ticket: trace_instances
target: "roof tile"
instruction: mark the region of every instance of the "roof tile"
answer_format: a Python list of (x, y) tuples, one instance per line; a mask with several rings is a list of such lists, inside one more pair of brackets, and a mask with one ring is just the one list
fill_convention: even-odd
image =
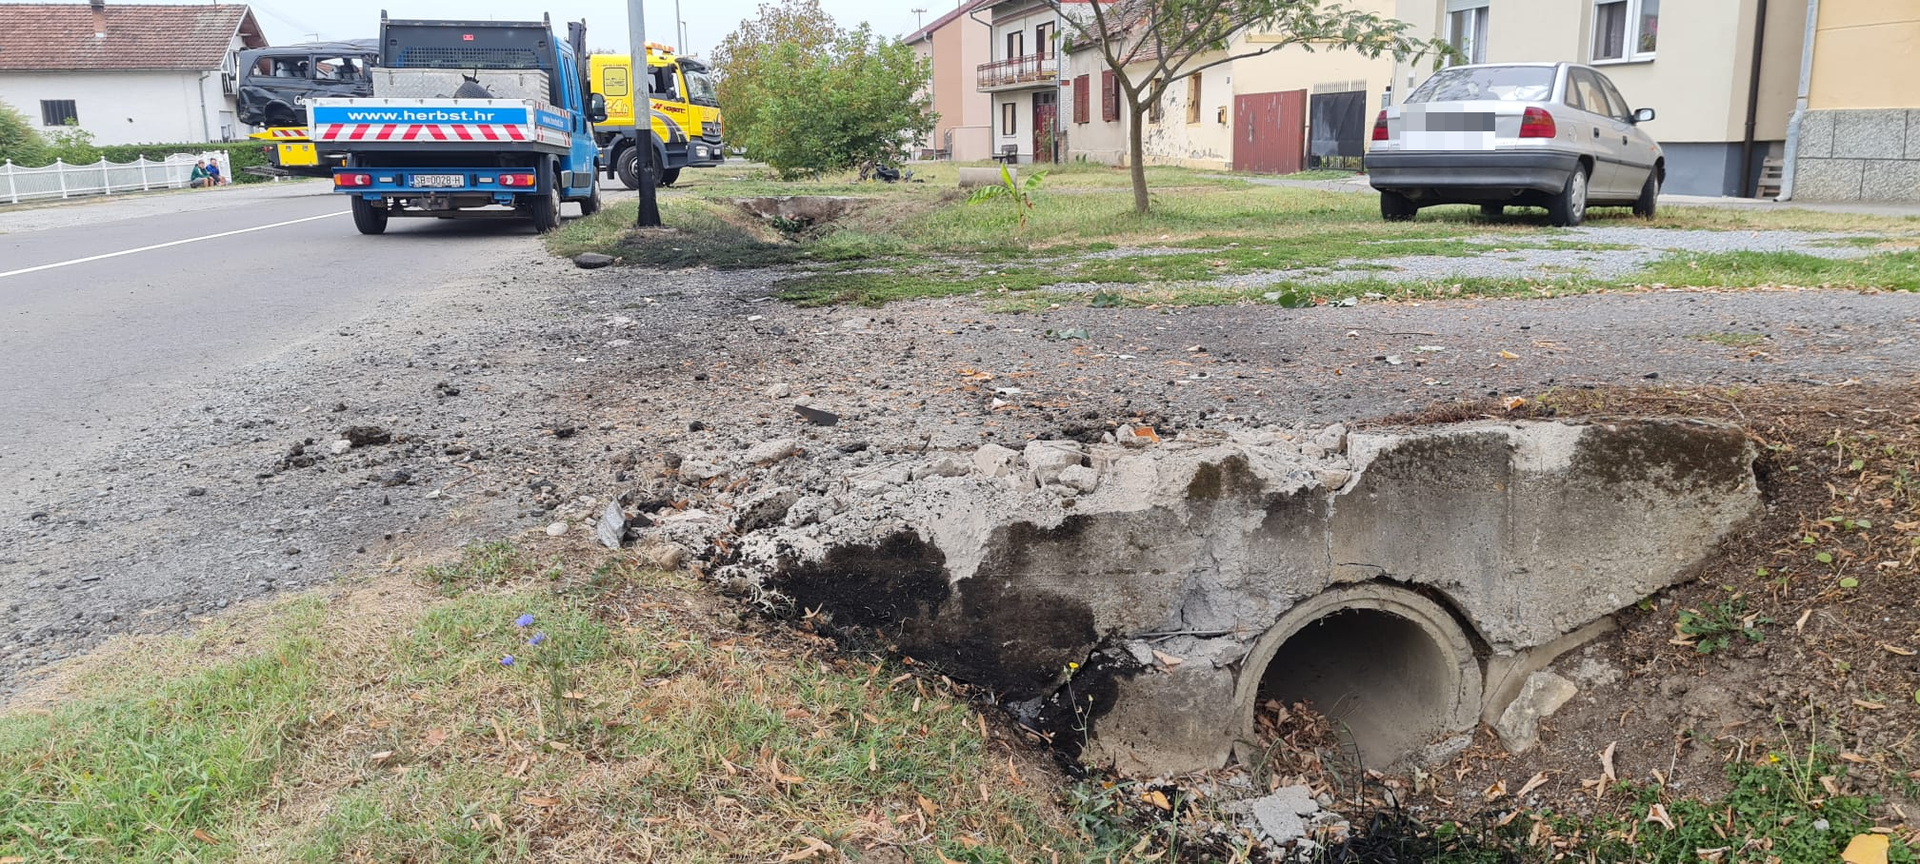
[(220, 69), (230, 41), (238, 31), (249, 48), (267, 45), (247, 5), (158, 5), (109, 3), (104, 10), (104, 36), (96, 36), (95, 12), (85, 3), (34, 4), (0, 3), (0, 71), (136, 70), (169, 69), (203, 71)]

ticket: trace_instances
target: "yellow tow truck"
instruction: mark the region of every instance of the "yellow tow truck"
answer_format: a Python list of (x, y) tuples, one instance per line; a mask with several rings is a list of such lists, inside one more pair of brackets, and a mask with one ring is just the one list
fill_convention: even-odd
[[(651, 96), (651, 122), (656, 186), (673, 186), (684, 168), (718, 167), (725, 159), (722, 116), (707, 65), (691, 58), (677, 56), (671, 46), (652, 43), (646, 44), (647, 80)], [(634, 149), (637, 127), (634, 111), (635, 95), (631, 55), (597, 54), (589, 57), (590, 90), (605, 97), (608, 119), (595, 125), (595, 139), (601, 148), (603, 169), (630, 189), (638, 188), (638, 151)]]

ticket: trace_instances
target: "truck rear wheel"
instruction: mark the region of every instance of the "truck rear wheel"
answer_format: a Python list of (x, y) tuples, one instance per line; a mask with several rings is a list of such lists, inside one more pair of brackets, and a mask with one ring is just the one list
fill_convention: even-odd
[(602, 204), (600, 188), (597, 175), (591, 183), (588, 196), (580, 200), (579, 204), (582, 217), (594, 215), (602, 209)]
[(529, 211), (536, 233), (547, 233), (557, 228), (560, 223), (561, 192), (557, 178), (548, 172), (547, 182), (548, 188), (545, 194), (533, 198), (529, 203)]
[(382, 235), (388, 226), (389, 215), (385, 207), (376, 207), (372, 202), (357, 196), (351, 199), (351, 211), (355, 226), (360, 233), (367, 235)]

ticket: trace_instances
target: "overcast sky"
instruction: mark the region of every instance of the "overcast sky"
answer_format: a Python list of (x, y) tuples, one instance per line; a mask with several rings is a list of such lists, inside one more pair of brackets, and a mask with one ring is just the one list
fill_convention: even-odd
[[(344, 0), (314, 3), (309, 0), (256, 0), (250, 3), (268, 39), (275, 44), (336, 39), (377, 37), (379, 14), (384, 7), (393, 18), (531, 20), (546, 12), (556, 21), (586, 19), (590, 48), (623, 51), (628, 47), (627, 5), (619, 0)], [(959, 0), (821, 0), (821, 5), (845, 27), (868, 21), (879, 34), (902, 37), (916, 29), (919, 18), (930, 21), (955, 7)], [(759, 8), (760, 0), (679, 0), (679, 13), (686, 23), (688, 53), (708, 55), (716, 44)], [(649, 41), (678, 44), (672, 33), (676, 0), (644, 0)], [(914, 8), (927, 8), (925, 15), (915, 16)]]

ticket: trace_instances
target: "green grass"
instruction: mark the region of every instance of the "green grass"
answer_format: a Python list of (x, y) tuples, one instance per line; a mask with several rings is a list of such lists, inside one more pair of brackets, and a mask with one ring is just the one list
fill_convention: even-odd
[[(135, 672), (93, 696), (41, 713), (0, 718), (0, 860), (16, 855), (26, 860), (151, 861), (227, 858), (233, 832), (272, 784), (274, 773), (298, 740), (313, 709), (322, 672), (311, 627), (325, 614), (321, 603), (309, 599), (285, 605), (278, 624), (245, 655), (178, 678), (148, 677)], [(205, 647), (217, 636), (182, 641)]]
[(1303, 181), (1335, 181), (1348, 180), (1356, 177), (1359, 172), (1333, 169), (1312, 169), (1281, 175), (1279, 179)]
[(1733, 348), (1743, 348), (1750, 347), (1764, 343), (1767, 337), (1763, 334), (1746, 332), (1714, 332), (1689, 335), (1687, 338)]
[[(736, 168), (694, 172), (662, 198), (663, 218), (675, 231), (635, 238), (626, 229), (634, 214), (630, 202), (566, 226), (547, 241), (557, 255), (600, 248), (628, 263), (659, 267), (709, 266), (722, 269), (800, 265), (778, 290), (788, 300), (807, 305), (856, 304), (874, 306), (901, 300), (978, 295), (1002, 309), (1084, 302), (1070, 294), (1041, 300), (1023, 295), (1063, 282), (1111, 286), (1148, 303), (1252, 303), (1273, 290), (1338, 298), (1368, 291), (1396, 297), (1543, 296), (1655, 284), (1692, 287), (1855, 286), (1912, 290), (1920, 285), (1920, 251), (1898, 245), (1920, 235), (1920, 221), (1818, 214), (1812, 223), (1802, 211), (1672, 208), (1650, 222), (1613, 209), (1593, 212), (1591, 224), (1724, 229), (1795, 227), (1865, 231), (1894, 250), (1839, 262), (1796, 253), (1670, 254), (1642, 272), (1600, 280), (1577, 264), (1516, 279), (1439, 279), (1407, 285), (1384, 279), (1349, 285), (1276, 284), (1250, 292), (1210, 285), (1226, 276), (1281, 270), (1390, 269), (1394, 257), (1504, 255), (1526, 248), (1604, 254), (1629, 247), (1581, 240), (1536, 218), (1482, 219), (1474, 207), (1435, 207), (1409, 223), (1382, 223), (1374, 196), (1304, 188), (1255, 185), (1225, 173), (1154, 167), (1148, 171), (1156, 196), (1149, 214), (1133, 213), (1127, 172), (1094, 165), (1055, 166), (1037, 191), (1024, 228), (1008, 206), (969, 205), (954, 184), (956, 165), (921, 166), (926, 183), (851, 183), (844, 177), (786, 183)], [(742, 213), (731, 198), (775, 194), (853, 195), (866, 201), (843, 219), (792, 234)]]
[(1679, 286), (1740, 288), (1770, 286), (1872, 288), (1907, 291), (1920, 291), (1920, 251), (1900, 251), (1850, 259), (1827, 259), (1801, 253), (1783, 252), (1742, 252), (1670, 255), (1649, 268), (1641, 277), (1646, 282)]

